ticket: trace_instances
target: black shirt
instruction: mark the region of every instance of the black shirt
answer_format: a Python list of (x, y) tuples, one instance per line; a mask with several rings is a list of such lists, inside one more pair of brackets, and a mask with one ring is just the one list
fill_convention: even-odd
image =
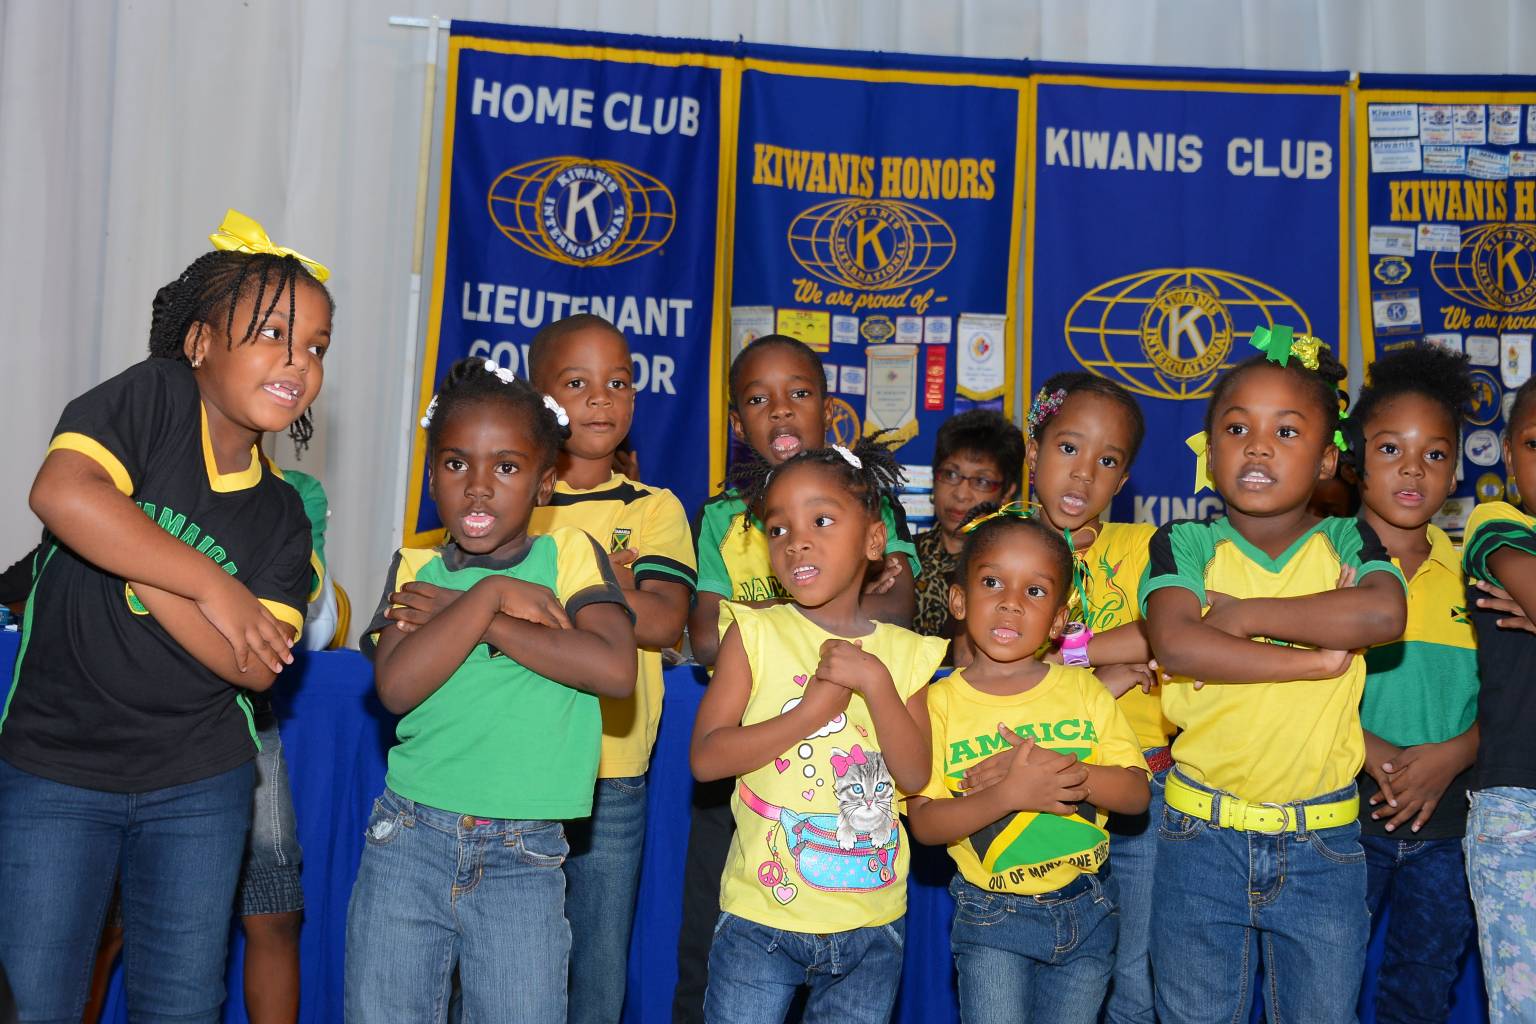
[[(1521, 630), (1500, 629), (1496, 623), (1505, 614), (1477, 607), (1476, 600), (1485, 594), (1469, 586), (1467, 604), (1477, 636), (1480, 685), (1477, 717), (1480, 730), (1480, 743), (1471, 783), (1472, 790), (1505, 787), (1536, 789), (1536, 654), (1536, 636)], [(1503, 502), (1479, 505), (1468, 525), (1463, 564), (1468, 578), (1499, 582), (1488, 562), (1494, 552), (1505, 546), (1536, 556), (1536, 522)]]
[[(42, 556), (20, 650), (14, 691), (0, 729), (0, 756), (17, 768), (67, 785), (117, 792), (139, 792), (197, 781), (237, 767), (255, 755), (249, 706), (241, 690), (226, 683), (182, 648), (145, 610), (124, 580), (98, 569), (49, 536)], [(62, 415), (50, 447), (78, 451), (100, 464), (153, 521), (201, 552), (242, 583), (280, 619), (299, 628), (310, 583), (310, 526), (297, 493), (269, 471), (253, 447), (251, 467), (241, 473), (219, 474), (213, 460), (201, 399), (190, 368), (176, 361), (151, 357), (70, 402)]]

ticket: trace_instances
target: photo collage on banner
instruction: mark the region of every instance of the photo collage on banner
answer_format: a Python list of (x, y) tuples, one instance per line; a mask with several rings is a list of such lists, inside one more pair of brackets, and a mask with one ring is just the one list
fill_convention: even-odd
[(1458, 489), (1434, 520), (1453, 535), (1459, 533), (1476, 501), (1518, 500), (1513, 478), (1502, 457), (1501, 436), (1516, 389), (1531, 376), (1536, 317), (1536, 78), (1362, 75), (1356, 99), (1356, 143), (1359, 166), (1356, 220), (1361, 331), (1367, 358), (1423, 339), (1468, 355), (1476, 390), (1461, 440)]
[[(446, 369), (463, 356), (483, 356), (525, 377), (527, 345), (540, 327), (572, 314), (591, 312), (614, 322), (630, 341), (637, 412), (630, 436), (647, 481), (669, 488), (691, 509), (708, 493), (711, 448), (723, 451), (723, 418), (705, 410), (724, 409), (715, 341), (725, 332), (718, 300), (721, 224), (718, 199), (729, 155), (722, 143), (722, 126), (734, 126), (734, 112), (723, 108), (722, 69), (730, 62), (728, 45), (704, 44), (686, 53), (633, 49), (634, 42), (667, 46), (663, 40), (586, 35), (581, 43), (565, 43), (576, 35), (455, 21), (450, 39), (440, 202), (427, 340), (418, 402), (423, 414)], [(406, 544), (431, 543), (441, 526), (426, 488), (425, 431), (416, 428), (404, 533)], [(699, 453), (697, 459), (670, 458), (677, 450)]]
[[(971, 70), (935, 71), (813, 66), (748, 58), (742, 76), (736, 179), (730, 323), (731, 356), (753, 339), (772, 332), (797, 337), (821, 354), (833, 408), (827, 440), (849, 445), (863, 433), (889, 432), (908, 477), (902, 501), (914, 530), (932, 523), (931, 464), (938, 425), (959, 410), (979, 406), (1012, 411), (1015, 347), (1013, 309), (1020, 229), (1018, 146), (1026, 99), (1022, 62), (953, 62)], [(987, 65), (1014, 75), (976, 73)]]
[(1155, 522), (1220, 515), (1223, 501), (1195, 481), (1195, 457), (1181, 441), (1200, 431), (1213, 383), (1223, 370), (1255, 353), (1248, 342), (1255, 328), (1285, 325), (1322, 339), (1343, 359), (1347, 354), (1347, 272), (1348, 90), (1344, 73), (1288, 74), (1213, 72), (1147, 80), (1037, 64), (1027, 207), (1025, 401), (1054, 373), (1086, 370), (1122, 384), (1136, 396), (1147, 418), (1147, 442), (1111, 510), (1114, 520)]

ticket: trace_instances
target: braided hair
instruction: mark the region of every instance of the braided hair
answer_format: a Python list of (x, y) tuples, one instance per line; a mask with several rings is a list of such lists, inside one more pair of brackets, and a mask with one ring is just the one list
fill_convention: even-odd
[(1216, 414), (1240, 378), (1258, 367), (1268, 367), (1291, 374), (1304, 383), (1315, 397), (1317, 404), (1324, 416), (1323, 437), (1332, 439), (1341, 422), (1342, 405), (1347, 403), (1347, 394), (1340, 390), (1339, 385), (1347, 376), (1347, 372), (1328, 345), (1320, 343), (1317, 354), (1318, 366), (1316, 370), (1309, 369), (1299, 359), (1291, 358), (1284, 366), (1272, 361), (1263, 353), (1256, 354), (1233, 367), (1217, 379), (1205, 412), (1204, 425), (1206, 433), (1210, 433)]
[(458, 360), (450, 367), (432, 400), (423, 421), (430, 450), (436, 452), (444, 425), (452, 416), (470, 406), (500, 403), (517, 410), (523, 417), (538, 447), (541, 469), (555, 465), (562, 443), (569, 433), (566, 425), (559, 421), (564, 412), (557, 413), (549, 406), (553, 402), (522, 378), (514, 377), (509, 371), (482, 357), (469, 357)]
[[(970, 563), (1006, 536), (1017, 530), (1029, 531), (1039, 537), (1048, 549), (1056, 579), (1061, 583), (1058, 608), (1068, 603), (1071, 598), (1075, 569), (1073, 554), (1064, 535), (1050, 527), (1038, 516), (1003, 514), (985, 520), (967, 533), (950, 580), (964, 588)], [(968, 522), (997, 511), (998, 505), (987, 503), (972, 508), (967, 518)]]
[(1083, 371), (1070, 371), (1056, 374), (1045, 381), (1040, 390), (1041, 395), (1052, 397), (1059, 391), (1062, 396), (1042, 416), (1032, 412), (1029, 425), (1031, 439), (1038, 441), (1043, 438), (1046, 426), (1065, 399), (1077, 393), (1096, 394), (1118, 403), (1126, 412), (1131, 422), (1132, 434), (1125, 461), (1126, 469), (1134, 461), (1145, 436), (1146, 428), (1144, 414), (1134, 396), (1120, 384), (1107, 378)]
[(1389, 352), (1370, 365), (1368, 383), (1361, 389), (1354, 411), (1343, 427), (1350, 448), (1345, 457), (1353, 468), (1364, 473), (1364, 438), (1371, 416), (1386, 402), (1404, 394), (1419, 394), (1441, 406), (1459, 433), (1464, 411), (1472, 399), (1474, 390), (1467, 355), (1435, 345), (1419, 343)]
[(727, 483), (736, 490), (750, 508), (760, 508), (771, 483), (798, 466), (815, 466), (836, 475), (872, 516), (879, 517), (882, 498), (891, 497), (904, 478), (904, 473), (885, 434), (862, 436), (850, 450), (835, 446), (803, 450), (777, 466), (757, 455), (734, 466), (728, 475)]
[[(295, 257), (272, 254), (214, 250), (199, 256), (173, 281), (159, 288), (153, 301), (148, 349), (150, 357), (171, 359), (190, 364), (184, 345), (189, 329), (200, 339), (205, 327), (222, 323), (228, 348), (236, 342), (235, 308), (242, 298), (254, 292), (255, 299), (249, 320), (241, 326), (238, 339), (243, 345), (265, 326), (284, 293), (288, 300), (288, 355), (291, 362), (297, 287), (303, 282), (321, 291), (333, 316), (336, 305), (327, 288)], [(309, 447), (314, 425), (308, 408), (288, 427), (297, 458)]]

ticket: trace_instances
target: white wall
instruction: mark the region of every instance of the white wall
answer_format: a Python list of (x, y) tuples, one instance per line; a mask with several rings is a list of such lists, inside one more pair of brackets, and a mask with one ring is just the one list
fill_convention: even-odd
[(420, 0), (0, 0), (0, 317), (7, 418), (0, 463), (0, 565), (22, 555), (38, 536), (24, 497), (59, 410), (68, 399), (143, 355), (153, 293), (207, 247), (206, 237), (231, 205), (263, 220), (274, 239), (330, 264), (338, 312), (325, 389), (316, 408), (317, 442), (302, 467), (322, 477), (333, 500), (330, 563), (364, 617), (376, 599), (400, 510), (393, 506), (400, 389), (415, 386), (401, 374), (425, 41), (421, 31), (388, 27), (389, 14), (440, 15), (537, 25), (831, 47), (1099, 62), (1412, 72), (1507, 73), (1530, 71), (1536, 40), (1536, 4), (1522, 0), (902, 0), (526, 0), (467, 0), (440, 9)]

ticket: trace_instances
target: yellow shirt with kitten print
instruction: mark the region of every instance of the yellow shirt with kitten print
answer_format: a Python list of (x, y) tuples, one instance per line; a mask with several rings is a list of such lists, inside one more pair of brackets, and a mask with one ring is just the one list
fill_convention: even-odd
[[(1044, 678), (1027, 692), (995, 696), (972, 687), (962, 669), (934, 683), (926, 693), (932, 740), (933, 773), (921, 795), (931, 799), (965, 799), (959, 786), (965, 772), (1008, 748), (997, 727), (1001, 721), (1022, 738), (1033, 738), (1039, 748), (1076, 756), (1081, 763), (1147, 769), (1137, 735), (1117, 702), (1088, 669), (1052, 664)], [(1097, 873), (1110, 856), (1105, 812), (1085, 802), (1071, 817), (1039, 812), (1015, 812), (947, 846), (964, 879), (985, 891), (1035, 895), (1058, 890), (1083, 873)]]
[[(909, 839), (899, 820), (898, 794), (883, 758), (868, 707), (862, 695), (852, 694), (847, 710), (760, 768), (737, 778), (731, 804), (736, 826), (722, 879), (721, 910), (765, 926), (803, 933), (830, 933), (890, 923), (905, 914)], [(720, 621), (722, 636), (734, 622), (751, 668), (752, 686), (741, 724), (751, 725), (777, 717), (798, 703), (820, 660), (820, 648), (827, 639), (856, 639), (887, 667), (903, 702), (927, 683), (943, 658), (948, 642), (884, 623), (862, 638), (839, 638), (810, 622), (793, 603), (757, 609), (724, 601)]]

